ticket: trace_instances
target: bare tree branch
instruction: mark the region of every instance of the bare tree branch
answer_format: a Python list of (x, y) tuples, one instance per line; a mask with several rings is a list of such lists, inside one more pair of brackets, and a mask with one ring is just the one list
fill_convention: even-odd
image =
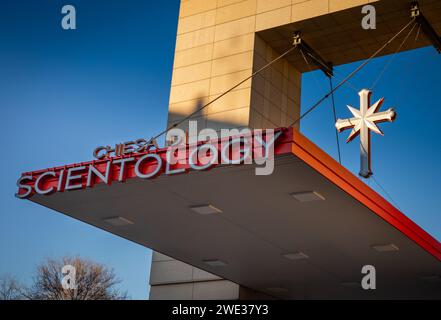
[(22, 286), (15, 277), (5, 274), (7, 275), (4, 275), (0, 276), (0, 300), (20, 300), (25, 298), (25, 296), (21, 293), (23, 292), (23, 288)]
[[(127, 294), (119, 291), (117, 285), (121, 282), (116, 277), (113, 270), (101, 264), (96, 263), (92, 261), (78, 257), (65, 257), (61, 259), (47, 259), (42, 265), (38, 266), (34, 282), (29, 290), (27, 295), (30, 299), (37, 300), (112, 300), (127, 299)], [(75, 282), (76, 288), (70, 289), (64, 289), (62, 283), (64, 276), (62, 273), (62, 267), (69, 264), (75, 268)]]

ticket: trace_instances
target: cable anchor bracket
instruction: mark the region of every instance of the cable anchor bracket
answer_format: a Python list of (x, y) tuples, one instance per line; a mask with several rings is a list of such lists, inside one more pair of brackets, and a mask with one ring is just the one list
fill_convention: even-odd
[(439, 37), (436, 31), (430, 23), (425, 17), (421, 11), (419, 5), (417, 1), (414, 1), (411, 6), (411, 18), (414, 19), (423, 32), (428, 38), (437, 51), (441, 54), (441, 37)]
[(312, 63), (322, 70), (323, 73), (328, 77), (333, 77), (333, 67), (332, 63), (326, 61), (310, 46), (308, 44), (301, 36), (301, 31), (295, 31), (293, 38), (293, 45), (303, 51)]

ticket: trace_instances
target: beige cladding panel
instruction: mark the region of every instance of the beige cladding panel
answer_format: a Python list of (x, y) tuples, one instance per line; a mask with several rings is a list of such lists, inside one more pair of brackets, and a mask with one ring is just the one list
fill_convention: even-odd
[(291, 6), (293, 1), (291, 0), (269, 0), (271, 1), (265, 0), (257, 0), (257, 14), (270, 11), (274, 11), (276, 9), (287, 7)]
[[(211, 78), (210, 87), (210, 95), (214, 95), (221, 94), (225, 92), (231, 88), (233, 84), (237, 84), (241, 82), (245, 79), (250, 77), (252, 73), (251, 67), (250, 69), (238, 71), (239, 72), (230, 73), (219, 76), (213, 77)], [(240, 84), (241, 85), (236, 88), (233, 91), (251, 87), (251, 79), (250, 79)], [(230, 93), (223, 98), (221, 100), (225, 99)]]
[(213, 59), (216, 59), (244, 52), (253, 50), (254, 44), (254, 32), (238, 36), (215, 42), (213, 50)]
[(228, 39), (242, 35), (255, 32), (255, 16), (248, 17), (222, 24), (216, 25), (215, 30), (215, 42), (223, 40)]
[(239, 294), (240, 290), (238, 285), (232, 282), (225, 280), (210, 280), (208, 281), (197, 281), (193, 282), (159, 285), (152, 285), (150, 289), (150, 300), (208, 300), (212, 299), (219, 300), (235, 300), (239, 299)]
[(250, 16), (255, 16), (256, 12), (256, 0), (245, 0), (230, 5), (218, 8), (216, 18), (216, 24), (220, 24), (231, 21), (238, 20), (238, 19)]
[(170, 100), (170, 104), (172, 104), (185, 101), (198, 99), (206, 97), (209, 95), (209, 90), (210, 80), (208, 79), (203, 80), (182, 84), (177, 85), (171, 87)]
[(217, 131), (222, 129), (239, 128), (247, 127), (249, 124), (249, 118), (250, 110), (248, 106), (242, 108), (214, 113), (207, 115), (207, 119), (206, 126)]
[(210, 78), (211, 74), (211, 65), (212, 65), (211, 61), (207, 61), (209, 62), (205, 62), (184, 67), (174, 69), (172, 79), (172, 86), (196, 81)]
[(216, 19), (216, 10), (209, 11), (198, 14), (183, 18), (179, 20), (177, 33), (178, 35), (206, 28), (215, 25)]
[(176, 51), (185, 50), (203, 45), (214, 43), (213, 42), (215, 34), (215, 27), (209, 27), (203, 29), (197, 30), (183, 34), (177, 35), (176, 46)]
[(261, 13), (256, 16), (256, 31), (266, 30), (275, 26), (283, 24), (287, 24), (291, 22), (291, 17), (292, 11), (290, 6), (284, 7), (277, 9)]
[(161, 285), (153, 285), (150, 287), (150, 291), (149, 300), (189, 300), (193, 299), (193, 283), (191, 282), (189, 283), (184, 283)]
[(208, 44), (175, 52), (174, 63), (174, 69), (178, 68), (207, 61), (211, 61), (213, 53), (213, 43)]
[[(212, 71), (211, 75), (214, 77), (238, 72), (238, 71), (250, 69), (252, 67), (253, 55), (252, 50), (247, 52), (241, 53), (235, 55), (213, 60), (212, 67)], [(234, 83), (231, 84), (234, 85)]]
[(294, 22), (322, 15), (329, 13), (329, 1), (325, 0), (326, 1), (320, 0), (308, 0), (310, 1), (305, 1), (294, 4), (291, 8), (291, 22)]
[(364, 5), (375, 2), (377, 1), (367, 0), (329, 0), (329, 12), (333, 12), (347, 9), (355, 6)]
[(217, 0), (182, 0), (181, 3), (180, 8), (179, 17), (182, 18), (200, 13), (215, 9), (217, 8)]
[[(205, 1), (193, 0), (185, 0), (181, 4), (169, 109), (169, 124), (176, 122), (248, 77), (259, 68), (278, 55), (256, 36), (256, 31), (291, 22), (292, 9), (298, 2), (293, 0), (244, 0), (240, 1), (228, 0), (209, 0)], [(249, 80), (199, 113), (194, 118), (203, 117), (198, 121), (209, 127), (211, 125), (219, 129), (223, 124), (227, 127), (240, 126), (262, 127), (266, 125), (272, 127), (286, 125), (299, 111), (300, 89), (300, 75), (291, 67), (291, 72), (287, 72), (289, 63), (282, 60), (263, 73), (263, 80), (256, 77)], [(259, 93), (261, 97), (254, 97), (255, 93)], [(260, 101), (257, 105), (253, 106), (254, 101)], [(253, 114), (259, 112), (258, 116)]]
[[(244, 88), (246, 89), (236, 90), (227, 95), (222, 99), (220, 99), (212, 103), (207, 109), (207, 114), (211, 114), (226, 111), (242, 108), (248, 107), (250, 104), (250, 98), (251, 90), (248, 88)], [(218, 96), (210, 96), (209, 100), (213, 100)]]

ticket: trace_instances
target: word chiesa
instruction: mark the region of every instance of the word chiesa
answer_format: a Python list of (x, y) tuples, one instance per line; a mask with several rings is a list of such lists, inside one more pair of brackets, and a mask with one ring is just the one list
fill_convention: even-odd
[(267, 175), (272, 173), (274, 169), (274, 144), (283, 131), (261, 130), (249, 131), (245, 133), (241, 132), (239, 136), (208, 140), (204, 142), (199, 140), (195, 143), (189, 144), (180, 142), (163, 149), (148, 150), (143, 152), (132, 151), (112, 157), (105, 157), (101, 159), (77, 165), (71, 165), (44, 170), (22, 175), (17, 181), (18, 191), (15, 195), (19, 198), (28, 198), (34, 194), (46, 195), (54, 193), (80, 189), (91, 188), (98, 183), (103, 183), (109, 185), (113, 182), (123, 182), (129, 178), (152, 179), (163, 173), (170, 175), (185, 173), (191, 170), (199, 171), (210, 169), (219, 164), (250, 164), (265, 165), (255, 168), (257, 175)]

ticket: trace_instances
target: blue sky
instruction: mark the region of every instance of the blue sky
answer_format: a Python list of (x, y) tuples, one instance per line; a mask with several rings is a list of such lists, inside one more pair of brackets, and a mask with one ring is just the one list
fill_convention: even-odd
[[(110, 265), (123, 281), (121, 285), (133, 299), (147, 298), (151, 254), (150, 250), (29, 202), (14, 198), (16, 180), (21, 172), (64, 164), (90, 160), (93, 148), (102, 144), (151, 136), (165, 128), (179, 1), (164, 1), (154, 6), (148, 1), (18, 1), (3, 2), (0, 14), (0, 128), (2, 148), (0, 190), (0, 273), (10, 273), (27, 283), (36, 265), (45, 258), (76, 254)], [(395, 107), (398, 113), (397, 121), (380, 125), (386, 136), (372, 136), (373, 168), (376, 180), (388, 191), (388, 195), (372, 181), (367, 182), (435, 237), (441, 239), (439, 194), (441, 177), (441, 162), (439, 121), (441, 114), (439, 94), (441, 67), (441, 56), (431, 47), (397, 55), (375, 89), (373, 99), (385, 97), (384, 108)], [(301, 130), (329, 154), (336, 156), (335, 135), (331, 108), (328, 100), (301, 123)], [(302, 103), (303, 109), (313, 104), (329, 87), (327, 79), (318, 71), (303, 76)], [(376, 59), (350, 82), (357, 88), (369, 87), (390, 57)], [(356, 174), (359, 166), (359, 149), (358, 138), (349, 144), (344, 143), (347, 136), (346, 132), (340, 136), (343, 164)], [(345, 104), (359, 105), (357, 90), (344, 87), (335, 94), (338, 117), (350, 116)], [(74, 4), (77, 10), (77, 31), (63, 31), (60, 26), (61, 7), (65, 4)], [(340, 78), (350, 72), (357, 63), (336, 68)]]

